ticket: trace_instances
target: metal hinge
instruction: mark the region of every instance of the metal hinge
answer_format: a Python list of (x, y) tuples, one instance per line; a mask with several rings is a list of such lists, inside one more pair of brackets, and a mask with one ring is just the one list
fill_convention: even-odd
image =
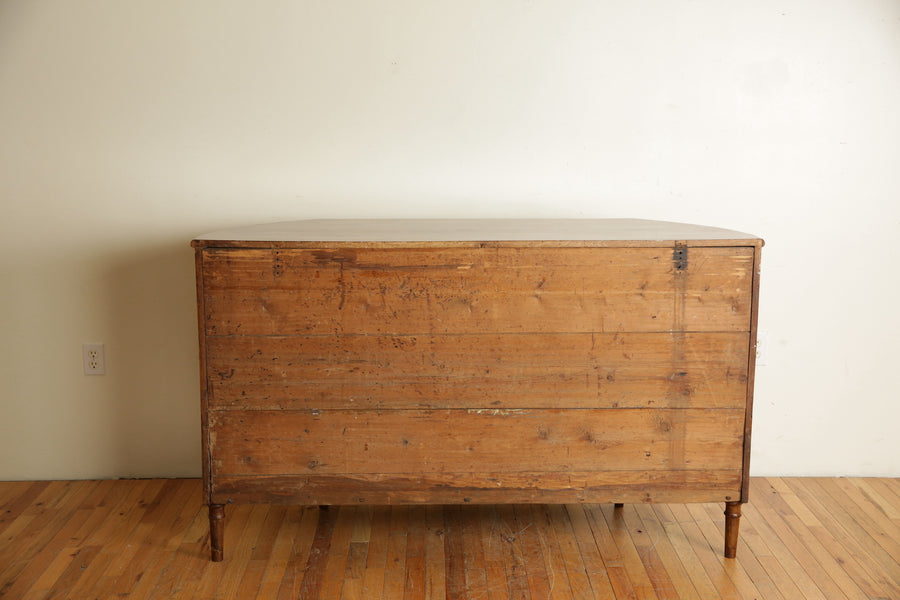
[(688, 264), (688, 258), (687, 245), (683, 243), (676, 243), (673, 252), (673, 259), (675, 271), (683, 271), (687, 270)]

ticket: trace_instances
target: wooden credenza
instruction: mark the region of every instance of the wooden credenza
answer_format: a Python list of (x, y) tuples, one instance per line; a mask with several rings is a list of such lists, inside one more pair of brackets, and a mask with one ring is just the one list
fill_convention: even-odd
[(209, 234), (195, 239), (202, 389), (203, 496), (210, 509), (212, 559), (222, 560), (224, 505), (231, 503), (359, 504), (423, 503), (726, 502), (725, 556), (734, 556), (741, 503), (747, 500), (759, 265), (762, 240), (733, 231), (673, 223), (632, 220), (323, 220), (263, 225)]

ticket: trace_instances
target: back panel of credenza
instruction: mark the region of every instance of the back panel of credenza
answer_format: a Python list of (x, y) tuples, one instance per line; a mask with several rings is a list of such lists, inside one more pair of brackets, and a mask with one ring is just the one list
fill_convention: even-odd
[(205, 389), (206, 465), (208, 501), (281, 501), (314, 504), (357, 502), (696, 501), (736, 500), (740, 497), (743, 472), (754, 261), (754, 247), (690, 247), (686, 259), (673, 257), (673, 248), (336, 248), (330, 249), (198, 248)]

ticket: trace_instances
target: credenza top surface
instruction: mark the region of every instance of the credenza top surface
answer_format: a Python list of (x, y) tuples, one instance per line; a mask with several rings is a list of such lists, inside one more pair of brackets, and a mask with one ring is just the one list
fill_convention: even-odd
[(681, 223), (638, 219), (325, 219), (269, 223), (222, 230), (198, 236), (192, 243), (195, 247), (323, 247), (339, 245), (350, 245), (362, 247), (413, 247), (439, 244), (449, 246), (583, 246), (592, 247), (615, 246), (670, 246), (679, 242), (700, 246), (761, 246), (764, 242), (755, 236), (727, 229)]

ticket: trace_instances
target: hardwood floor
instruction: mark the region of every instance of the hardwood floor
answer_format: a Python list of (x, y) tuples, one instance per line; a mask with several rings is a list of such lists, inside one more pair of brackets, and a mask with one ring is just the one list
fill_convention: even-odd
[(206, 508), (201, 505), (200, 480), (148, 480), (21, 482), (0, 483), (0, 597), (5, 599), (96, 598), (300, 598), (471, 599), (522, 598), (535, 600), (607, 598), (612, 599), (900, 599), (900, 479), (753, 478), (750, 503), (744, 506), (737, 559), (722, 558), (723, 505), (541, 505), (332, 507), (238, 506), (227, 507), (224, 563), (210, 563)]

